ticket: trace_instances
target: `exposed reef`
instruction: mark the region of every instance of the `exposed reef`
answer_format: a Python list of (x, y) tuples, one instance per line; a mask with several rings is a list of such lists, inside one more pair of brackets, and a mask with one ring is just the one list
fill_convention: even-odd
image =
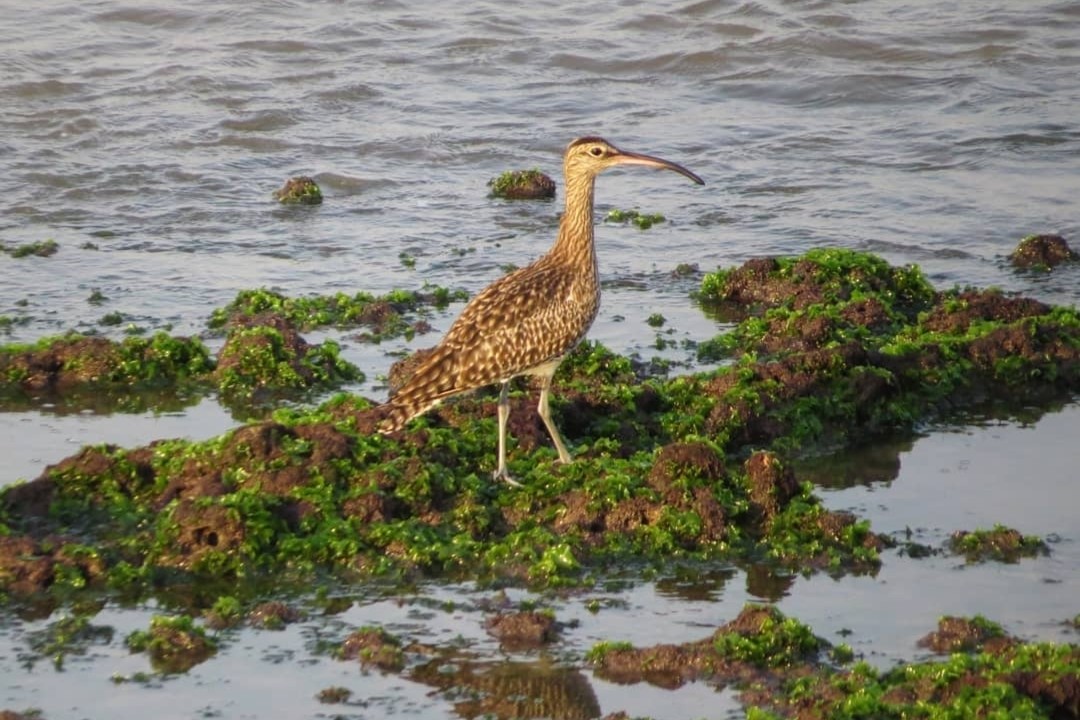
[[(851, 513), (828, 510), (793, 470), (794, 460), (880, 437), (990, 401), (1030, 403), (1072, 397), (1080, 387), (1080, 318), (1076, 311), (993, 290), (932, 288), (916, 267), (896, 268), (871, 255), (830, 248), (795, 258), (766, 258), (703, 276), (698, 302), (739, 319), (731, 330), (698, 345), (700, 357), (722, 363), (717, 370), (672, 378), (650, 376), (633, 361), (585, 342), (560, 366), (553, 406), (577, 460), (560, 467), (535, 408), (538, 388), (521, 379), (511, 386), (511, 468), (523, 488), (491, 482), (495, 451), (494, 391), (481, 392), (446, 403), (390, 437), (375, 432), (380, 410), (367, 399), (341, 394), (315, 407), (282, 409), (208, 441), (159, 440), (142, 447), (90, 446), (48, 467), (37, 479), (0, 489), (0, 600), (37, 611), (107, 598), (166, 599), (192, 614), (159, 619), (127, 639), (159, 673), (181, 672), (214, 654), (219, 631), (242, 624), (269, 630), (300, 620), (304, 613), (265, 590), (361, 578), (437, 578), (537, 587), (590, 586), (613, 566), (642, 567), (721, 560), (745, 568), (760, 597), (792, 573), (875, 573), (892, 541)], [(833, 646), (773, 608), (752, 606), (708, 637), (689, 644), (636, 648), (620, 642), (601, 643), (588, 655), (598, 674), (619, 682), (651, 682), (668, 688), (693, 680), (736, 686), (752, 717), (904, 717), (930, 706), (1031, 717), (1077, 717), (1077, 647), (1022, 643), (985, 619), (946, 618), (923, 646), (953, 656), (883, 672), (855, 662), (847, 645)], [(291, 382), (332, 384), (347, 376), (332, 345), (310, 346), (299, 334), (314, 327), (363, 328), (372, 339), (422, 332), (421, 308), (459, 299), (448, 291), (294, 299), (260, 289), (241, 294), (209, 322), (227, 340), (215, 360), (199, 340), (157, 336), (118, 342), (82, 336), (0, 348), (1, 397), (139, 387), (195, 387), (288, 388)], [(469, 690), (458, 711), (512, 717), (530, 692), (576, 717), (596, 717), (599, 706), (585, 676), (575, 668), (506, 662), (496, 668), (451, 650), (404, 642), (378, 627), (362, 627), (336, 644), (335, 655), (380, 672), (399, 673), (448, 693)], [(562, 624), (544, 610), (498, 608), (483, 625), (510, 652), (559, 644)], [(969, 561), (1016, 561), (1048, 550), (1041, 539), (1000, 527), (954, 535), (949, 548)], [(52, 627), (41, 647), (79, 653), (105, 635), (83, 619)], [(348, 691), (334, 686), (319, 695), (326, 702), (349, 702)]]

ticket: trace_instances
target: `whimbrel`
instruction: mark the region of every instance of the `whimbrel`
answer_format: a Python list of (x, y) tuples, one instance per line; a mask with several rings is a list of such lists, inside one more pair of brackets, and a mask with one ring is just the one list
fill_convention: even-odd
[(594, 241), (593, 217), (595, 177), (605, 169), (620, 165), (637, 165), (673, 170), (702, 185), (704, 181), (685, 167), (656, 157), (623, 151), (599, 137), (581, 137), (569, 143), (564, 155), (565, 205), (556, 240), (548, 252), (533, 263), (500, 278), (474, 297), (413, 375), (383, 406), (379, 432), (391, 433), (448, 397), (501, 382), (498, 404), (498, 465), (493, 477), (517, 485), (508, 472), (506, 462), (506, 427), (509, 414), (508, 389), (510, 380), (521, 375), (538, 375), (542, 381), (537, 410), (551, 437), (562, 464), (572, 459), (550, 413), (549, 398), (553, 375), (563, 359), (584, 337), (596, 317), (600, 299), (600, 287)]

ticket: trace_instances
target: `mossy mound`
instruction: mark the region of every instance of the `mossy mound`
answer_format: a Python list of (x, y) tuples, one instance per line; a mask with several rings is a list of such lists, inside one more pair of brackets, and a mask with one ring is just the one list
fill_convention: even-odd
[(622, 684), (645, 682), (667, 688), (675, 688), (700, 678), (722, 679), (726, 682), (748, 681), (763, 670), (778, 668), (790, 674), (797, 665), (803, 675), (828, 643), (814, 635), (806, 625), (784, 617), (780, 610), (767, 606), (747, 605), (735, 619), (717, 629), (713, 635), (698, 641), (682, 644), (663, 644), (645, 648), (636, 648), (626, 643), (604, 642), (594, 647), (587, 656), (601, 678)]
[(271, 397), (315, 387), (334, 387), (346, 382), (361, 381), (364, 376), (357, 368), (340, 357), (338, 344), (330, 339), (317, 346), (308, 345), (287, 317), (269, 311), (253, 316), (240, 316), (230, 327), (225, 343), (219, 352), (213, 376), (223, 400), (230, 405), (245, 405)]
[(274, 199), (283, 204), (299, 204), (314, 205), (323, 203), (323, 196), (320, 187), (313, 178), (306, 176), (297, 176), (287, 180), (284, 186), (273, 193)]
[(46, 391), (62, 391), (76, 386), (92, 384), (163, 385), (203, 375), (214, 367), (208, 351), (199, 339), (173, 337), (159, 332), (151, 338), (128, 338), (118, 343), (102, 337), (75, 335), (47, 339), (31, 345), (10, 345), (0, 347), (0, 387), (10, 390), (18, 389), (29, 392)]
[(646, 682), (669, 689), (697, 680), (723, 687), (734, 684), (748, 709), (747, 717), (759, 720), (786, 718), (813, 720), (828, 718), (902, 718), (917, 717), (968, 718), (981, 717), (1076, 718), (1080, 701), (1080, 647), (1021, 642), (1006, 635), (999, 626), (982, 618), (943, 618), (938, 630), (924, 641), (937, 652), (952, 653), (947, 660), (907, 664), (883, 672), (861, 662), (844, 669), (833, 666), (826, 653), (843, 665), (851, 660), (849, 647), (831, 648), (806, 626), (772, 608), (749, 605), (735, 619), (717, 629), (712, 636), (690, 643), (637, 648), (626, 643), (604, 642), (593, 648), (588, 655), (599, 676), (622, 684)]
[(1072, 393), (1080, 388), (1080, 317), (1074, 309), (1051, 307), (1031, 299), (1008, 296), (996, 290), (959, 289), (936, 293), (916, 268), (894, 268), (878, 258), (851, 250), (815, 250), (799, 258), (754, 260), (737, 269), (705, 276), (700, 300), (753, 310), (733, 331), (701, 345), (700, 355), (713, 359), (736, 356), (735, 364), (711, 376), (698, 376), (687, 381), (690, 390), (701, 397), (706, 420), (700, 429), (733, 450), (736, 446), (771, 446), (792, 450), (844, 443), (993, 398), (1022, 400)]
[[(657, 449), (625, 448), (602, 435), (580, 445), (580, 460), (562, 470), (551, 465), (553, 451), (544, 447), (514, 456), (513, 469), (529, 487), (523, 490), (493, 483), (480, 468), (494, 464), (494, 398), (470, 398), (390, 439), (372, 431), (376, 415), (364, 402), (341, 396), (313, 412), (278, 412), (272, 421), (250, 424), (209, 442), (162, 441), (143, 448), (90, 447), (45, 471), (39, 479), (5, 489), (0, 497), (0, 518), (9, 534), (0, 545), (0, 581), (10, 593), (60, 592), (105, 585), (137, 591), (184, 578), (224, 579), (293, 571), (302, 574), (325, 568), (368, 574), (448, 573), (546, 583), (581, 581), (588, 569), (611, 559), (766, 555), (774, 542), (778, 561), (798, 568), (804, 562), (837, 569), (876, 567), (880, 540), (865, 527), (827, 510), (768, 453), (728, 467), (713, 444), (700, 440), (671, 442)], [(576, 400), (584, 407), (613, 408), (609, 401), (584, 392)], [(595, 416), (581, 424), (606, 431), (608, 420)], [(569, 386), (585, 387), (596, 378), (570, 376)], [(637, 410), (633, 404), (620, 422), (632, 427)], [(585, 347), (580, 355), (594, 357), (597, 349)]]
[(212, 386), (209, 374), (215, 363), (205, 345), (197, 338), (173, 337), (163, 332), (148, 338), (131, 337), (119, 342), (100, 337), (74, 334), (44, 339), (33, 344), (0, 346), (0, 407), (10, 411), (36, 409), (47, 403), (60, 413), (90, 410), (102, 413), (180, 410), (197, 402)]
[(950, 550), (965, 557), (969, 563), (990, 560), (1016, 564), (1022, 557), (1033, 557), (1050, 553), (1044, 540), (1034, 536), (1025, 536), (1015, 529), (998, 525), (989, 530), (957, 531), (951, 535), (947, 544)]
[(990, 291), (934, 291), (915, 268), (893, 268), (874, 256), (830, 249), (793, 259), (759, 261), (703, 279), (703, 296), (717, 301), (738, 297), (758, 310), (712, 344), (739, 359), (718, 371), (671, 379), (639, 378), (631, 361), (588, 342), (575, 351), (556, 375), (555, 410), (578, 459), (560, 467), (535, 409), (538, 389), (521, 380), (512, 394), (510, 471), (527, 487), (518, 489), (490, 481), (496, 450), (495, 395), (485, 391), (443, 405), (389, 438), (374, 432), (381, 412), (363, 400), (340, 396), (313, 410), (286, 410), (208, 442), (166, 441), (131, 450), (94, 446), (46, 470), (38, 479), (0, 492), (0, 584), (10, 593), (60, 592), (106, 584), (143, 591), (194, 578), (218, 580), (330, 570), (363, 574), (430, 574), (546, 584), (585, 582), (609, 563), (668, 561), (673, 558), (764, 559), (799, 572), (874, 572), (887, 541), (850, 513), (827, 511), (784, 459), (889, 432), (992, 396), (1073, 393), (1080, 385), (1080, 320), (1076, 312)]
[(216, 651), (216, 643), (189, 616), (154, 616), (148, 629), (135, 631), (126, 638), (126, 643), (132, 652), (145, 652), (149, 655), (153, 668), (158, 672), (167, 674), (184, 673), (196, 665), (210, 658)]
[(439, 309), (467, 298), (463, 292), (434, 287), (421, 292), (405, 291), (393, 291), (382, 296), (361, 292), (350, 295), (339, 293), (333, 295), (308, 297), (289, 297), (269, 289), (243, 290), (227, 307), (213, 311), (208, 324), (212, 330), (220, 330), (239, 324), (251, 324), (251, 318), (272, 314), (281, 317), (302, 332), (325, 327), (345, 328), (364, 327), (368, 332), (362, 339), (377, 342), (394, 337), (404, 336), (410, 338), (416, 333), (426, 332), (428, 328), (423, 319), (411, 320), (407, 316), (431, 307)]
[(241, 291), (230, 305), (213, 312), (208, 325), (212, 333), (226, 333), (226, 340), (215, 360), (200, 338), (173, 337), (162, 331), (148, 338), (130, 337), (121, 342), (98, 336), (75, 334), (46, 338), (35, 343), (0, 346), (0, 405), (10, 409), (36, 408), (46, 401), (66, 413), (90, 408), (103, 413), (178, 410), (195, 403), (212, 391), (241, 419), (265, 415), (267, 403), (284, 398), (302, 400), (308, 392), (323, 391), (363, 379), (363, 373), (340, 357), (340, 346), (332, 340), (310, 345), (299, 333), (322, 328), (365, 328), (355, 339), (366, 343), (426, 332), (431, 328), (423, 314), (465, 298), (464, 293), (436, 287), (419, 291), (395, 291), (379, 296), (363, 293), (293, 298), (265, 289)]
[(13, 246), (0, 242), (0, 252), (5, 253), (14, 258), (37, 257), (48, 257), (54, 255), (59, 250), (59, 246), (57, 242), (51, 239), (47, 240)]
[(1065, 239), (1059, 235), (1049, 234), (1039, 234), (1025, 237), (1019, 243), (1014, 251), (1009, 255), (1009, 259), (1014, 267), (1048, 271), (1060, 264), (1080, 260), (1080, 255), (1073, 251)]
[(554, 197), (556, 192), (556, 186), (552, 178), (537, 169), (530, 170), (508, 171), (488, 181), (491, 196), (506, 199), (549, 199)]

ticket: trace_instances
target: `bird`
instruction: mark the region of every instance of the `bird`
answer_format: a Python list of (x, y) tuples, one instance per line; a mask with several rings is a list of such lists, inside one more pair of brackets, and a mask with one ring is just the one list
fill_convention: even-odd
[(537, 410), (555, 446), (560, 464), (571, 463), (571, 456), (550, 412), (549, 401), (553, 377), (562, 360), (584, 339), (597, 314), (600, 301), (600, 279), (594, 241), (594, 208), (595, 180), (602, 171), (619, 166), (643, 166), (674, 171), (703, 186), (705, 181), (682, 165), (650, 155), (624, 151), (600, 137), (588, 136), (571, 140), (564, 153), (564, 188), (565, 204), (556, 239), (547, 253), (528, 265), (500, 277), (472, 298), (435, 348), (429, 350), (412, 375), (380, 408), (379, 433), (388, 434), (401, 430), (407, 422), (450, 397), (497, 383), (501, 385), (497, 408), (498, 432), (498, 464), (492, 479), (520, 487), (506, 467), (506, 427), (509, 416), (508, 390), (511, 379), (528, 374), (542, 379)]

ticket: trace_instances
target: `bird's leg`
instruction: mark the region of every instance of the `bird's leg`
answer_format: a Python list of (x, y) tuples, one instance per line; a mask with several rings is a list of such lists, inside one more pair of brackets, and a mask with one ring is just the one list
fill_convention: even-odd
[(570, 463), (572, 459), (551, 416), (549, 405), (549, 396), (554, 373), (554, 369), (549, 373), (544, 374), (537, 410), (547, 429), (554, 443), (559, 456), (559, 461), (564, 464)]
[(508, 391), (509, 387), (509, 379), (502, 384), (497, 407), (498, 429), (498, 467), (493, 476), (495, 480), (501, 480), (515, 487), (521, 487), (520, 483), (513, 479), (508, 472), (506, 461), (506, 430), (509, 413)]

